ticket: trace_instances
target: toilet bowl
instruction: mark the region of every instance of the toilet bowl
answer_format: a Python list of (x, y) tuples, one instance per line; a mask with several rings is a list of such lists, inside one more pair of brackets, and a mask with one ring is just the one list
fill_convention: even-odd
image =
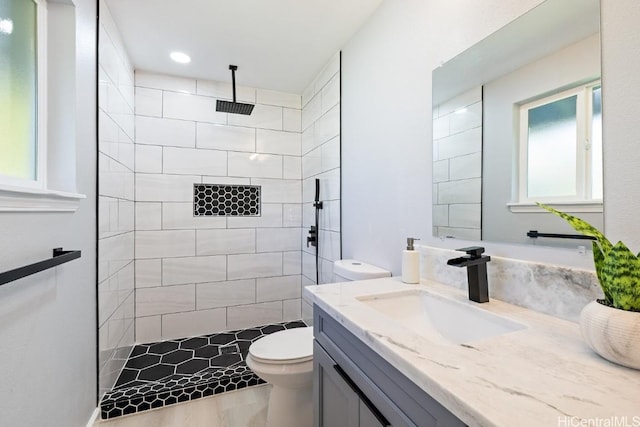
[(250, 346), (246, 361), (248, 367), (258, 376), (272, 385), (267, 415), (267, 427), (311, 427), (313, 422), (312, 384), (313, 380), (313, 327), (302, 327), (276, 332), (259, 339)]

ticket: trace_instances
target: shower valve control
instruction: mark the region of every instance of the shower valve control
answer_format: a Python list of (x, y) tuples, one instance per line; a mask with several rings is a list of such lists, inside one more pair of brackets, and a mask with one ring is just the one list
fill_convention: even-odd
[(307, 236), (307, 247), (312, 246), (316, 247), (317, 245), (317, 229), (315, 226), (311, 226), (309, 232), (308, 230), (309, 236)]

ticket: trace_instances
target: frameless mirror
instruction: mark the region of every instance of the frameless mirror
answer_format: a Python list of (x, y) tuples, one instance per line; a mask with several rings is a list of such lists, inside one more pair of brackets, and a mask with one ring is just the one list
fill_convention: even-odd
[(556, 238), (534, 238), (527, 236), (530, 231), (553, 234), (576, 234), (565, 223), (537, 206), (535, 202), (545, 203), (585, 219), (602, 230), (603, 223), (600, 33), (600, 6), (598, 0), (547, 0), (433, 71), (433, 232), (435, 236), (477, 240), (562, 246), (575, 246), (575, 241)]

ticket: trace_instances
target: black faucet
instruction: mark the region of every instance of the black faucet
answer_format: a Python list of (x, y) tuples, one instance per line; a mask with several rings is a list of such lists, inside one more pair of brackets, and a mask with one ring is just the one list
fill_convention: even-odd
[(456, 249), (457, 251), (465, 252), (469, 255), (448, 260), (446, 264), (458, 267), (467, 267), (468, 287), (469, 299), (479, 303), (489, 302), (488, 292), (487, 269), (487, 263), (491, 260), (490, 256), (482, 255), (486, 248), (477, 246)]

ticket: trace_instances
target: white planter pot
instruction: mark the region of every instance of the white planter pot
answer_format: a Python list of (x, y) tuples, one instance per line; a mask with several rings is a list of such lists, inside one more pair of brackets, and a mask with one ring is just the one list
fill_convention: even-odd
[(610, 361), (631, 368), (640, 369), (640, 312), (626, 311), (614, 308), (593, 301), (582, 309), (580, 317), (580, 326), (583, 338), (586, 342), (597, 354)]

